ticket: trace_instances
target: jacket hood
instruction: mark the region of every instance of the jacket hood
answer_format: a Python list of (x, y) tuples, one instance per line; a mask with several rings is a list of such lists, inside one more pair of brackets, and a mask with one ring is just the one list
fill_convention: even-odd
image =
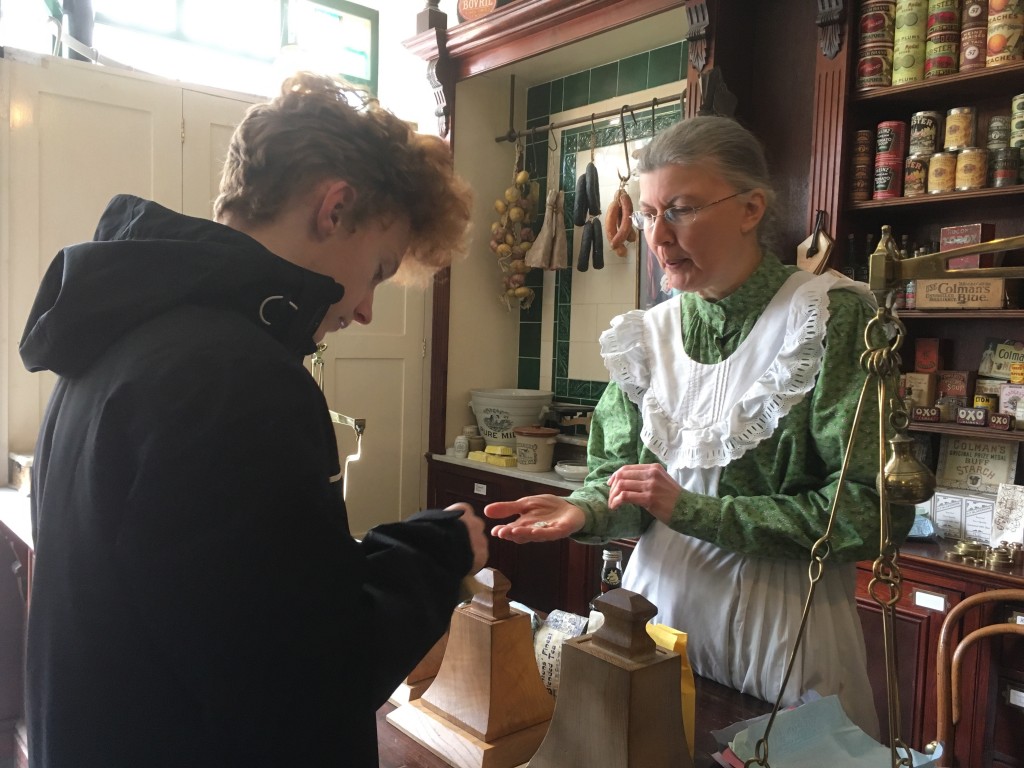
[(125, 194), (112, 198), (101, 218), (92, 241), (66, 247), (58, 253), (45, 274), (30, 313), (19, 347), (23, 362), (30, 371), (50, 370), (63, 377), (73, 377), (85, 371), (104, 350), (125, 334), (168, 311), (186, 305), (222, 308), (242, 314), (300, 356), (314, 352), (313, 335), (330, 305), (341, 299), (344, 289), (330, 278), (304, 269), (276, 256), (248, 235), (221, 224), (176, 213), (153, 202)]

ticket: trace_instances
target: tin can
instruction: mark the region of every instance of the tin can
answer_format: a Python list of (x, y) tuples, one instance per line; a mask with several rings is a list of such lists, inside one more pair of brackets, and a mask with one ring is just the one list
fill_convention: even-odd
[(906, 152), (906, 142), (907, 124), (902, 121), (891, 120), (879, 123), (876, 131), (875, 150), (876, 162), (879, 155), (887, 155), (892, 156), (901, 161)]
[(890, 161), (876, 159), (872, 199), (886, 199), (900, 197), (902, 193), (904, 168), (904, 163), (902, 159)]
[(1015, 116), (1024, 116), (1024, 93), (1020, 93), (1012, 97), (1011, 102), (1011, 114)]
[(966, 191), (984, 188), (987, 180), (987, 168), (988, 152), (985, 148), (969, 147), (960, 151), (957, 156), (956, 165), (955, 188), (960, 191)]
[(1020, 152), (1019, 148), (1002, 147), (990, 150), (989, 167), (989, 185), (998, 188), (1013, 186), (1017, 184), (1020, 170)]
[(932, 155), (929, 162), (927, 190), (929, 194), (936, 194), (953, 191), (955, 184), (956, 160), (956, 154), (951, 152), (939, 152)]
[(929, 38), (926, 42), (924, 72), (924, 78), (927, 79), (956, 73), (959, 59), (959, 33), (953, 41), (936, 41)]
[(943, 117), (942, 113), (935, 111), (923, 111), (912, 114), (910, 122), (909, 153), (912, 155), (926, 153), (930, 154), (939, 149), (938, 138), (940, 136)]
[(1010, 362), (1010, 376), (1009, 383), (1020, 384), (1024, 384), (1024, 363), (1018, 362)]
[(884, 44), (892, 44), (894, 40), (896, 0), (869, 0), (861, 4), (861, 12), (859, 22), (859, 42), (861, 46)]
[(961, 14), (961, 29), (982, 28), (987, 28), (988, 8), (988, 0), (967, 0), (963, 6)]
[(899, 85), (923, 80), (924, 76), (925, 54), (925, 41), (909, 40), (902, 40), (898, 29), (897, 36), (894, 46), (893, 58), (892, 85)]
[(935, 2), (930, 0), (928, 7), (928, 14), (926, 28), (926, 34), (930, 36), (950, 32), (959, 32), (960, 26), (960, 11), (957, 2)]
[(991, 149), (1005, 148), (1009, 146), (1010, 131), (1010, 115), (994, 115), (990, 117), (987, 128), (986, 148)]
[(932, 154), (912, 154), (905, 160), (903, 197), (912, 197), (926, 194), (929, 160)]
[(973, 146), (975, 142), (975, 107), (958, 107), (950, 109), (946, 112), (944, 147), (945, 151), (954, 151)]
[(965, 72), (984, 68), (986, 64), (987, 29), (982, 27), (966, 29), (961, 30), (959, 61), (959, 72)]
[(1014, 3), (1014, 10), (1006, 10), (996, 13), (989, 12), (987, 27), (987, 50), (986, 67), (1002, 65), (1022, 60), (1024, 56), (1024, 10), (1020, 10), (1020, 6)]
[(875, 144), (875, 135), (873, 130), (859, 130), (854, 133), (853, 148), (853, 158), (855, 165), (859, 160), (866, 161), (869, 165), (873, 160)]
[(850, 200), (853, 202), (861, 202), (870, 200), (873, 188), (873, 168), (867, 168), (861, 169), (855, 169), (853, 180), (851, 185)]
[(974, 407), (979, 408), (985, 408), (991, 411), (998, 411), (998, 396), (989, 394), (976, 394), (974, 397)]
[(892, 83), (892, 63), (893, 49), (892, 45), (874, 45), (861, 48), (858, 53), (858, 57), (856, 81), (858, 89), (867, 89), (881, 87), (889, 87)]

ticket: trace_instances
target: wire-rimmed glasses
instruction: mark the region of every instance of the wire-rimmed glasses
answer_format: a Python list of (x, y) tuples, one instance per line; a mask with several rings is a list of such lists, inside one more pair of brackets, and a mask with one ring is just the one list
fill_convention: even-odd
[(661, 214), (655, 214), (643, 211), (634, 211), (631, 215), (632, 222), (637, 229), (652, 229), (657, 219), (662, 216), (668, 225), (675, 227), (681, 227), (691, 224), (695, 219), (698, 212), (722, 202), (729, 200), (751, 190), (742, 190), (700, 206), (673, 206), (666, 209)]

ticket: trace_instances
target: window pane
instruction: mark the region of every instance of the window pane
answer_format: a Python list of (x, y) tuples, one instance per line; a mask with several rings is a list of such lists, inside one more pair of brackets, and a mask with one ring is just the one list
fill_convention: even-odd
[(347, 75), (369, 82), (372, 77), (372, 49), (373, 41), (371, 20), (307, 0), (293, 0), (289, 5), (289, 41), (325, 62), (331, 73)]
[(143, 2), (136, 0), (93, 0), (93, 9), (96, 14), (113, 23), (167, 33), (173, 33), (177, 28), (177, 0), (147, 0)]
[(188, 39), (208, 45), (270, 59), (276, 55), (281, 45), (281, 0), (184, 0), (182, 30)]

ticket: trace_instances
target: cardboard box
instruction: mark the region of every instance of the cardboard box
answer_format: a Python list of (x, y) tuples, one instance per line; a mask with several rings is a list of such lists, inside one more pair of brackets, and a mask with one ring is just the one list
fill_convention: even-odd
[(1015, 415), (1018, 403), (1024, 396), (1024, 384), (1018, 384), (1002, 383), (999, 392), (999, 414)]
[(913, 372), (901, 374), (901, 395), (905, 400), (907, 407), (911, 410), (915, 407), (928, 407), (934, 405), (936, 397), (936, 373), (921, 373)]
[(916, 280), (916, 308), (921, 309), (1002, 309), (1005, 301), (1005, 280), (1001, 278), (950, 278), (924, 279)]
[(978, 377), (975, 381), (974, 395), (992, 395), (999, 396), (1001, 386), (1006, 383), (1004, 380)]
[(916, 338), (915, 343), (915, 360), (914, 371), (924, 373), (934, 373), (945, 368), (945, 361), (950, 358), (949, 353), (949, 340), (936, 338)]
[(1008, 381), (1010, 377), (1010, 366), (1014, 363), (1024, 363), (1024, 340), (1010, 339), (1000, 339), (990, 337), (986, 339), (985, 346), (978, 368), (978, 375)]
[[(940, 229), (940, 252), (951, 250), (957, 248), (989, 241), (995, 238), (995, 232), (994, 225), (990, 223), (975, 223), (963, 225), (944, 227)], [(950, 269), (962, 269), (995, 266), (994, 254), (969, 254), (951, 259), (946, 266)]]
[(935, 493), (932, 500), (932, 521), (939, 535), (945, 538), (960, 540), (973, 540), (989, 543), (992, 537), (996, 500), (996, 494), (982, 494), (965, 492), (952, 489), (940, 488)]
[(976, 373), (972, 371), (952, 371), (942, 370), (937, 373), (936, 390), (936, 398), (945, 397), (953, 397), (964, 398), (965, 405), (968, 398), (973, 398), (976, 377)]

